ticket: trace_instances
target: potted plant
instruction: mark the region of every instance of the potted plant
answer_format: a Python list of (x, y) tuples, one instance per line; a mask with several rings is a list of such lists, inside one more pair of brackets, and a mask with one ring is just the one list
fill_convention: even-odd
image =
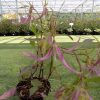
[[(32, 59), (33, 59), (33, 65), (20, 69), (20, 76), (21, 78), (18, 83), (16, 87), (13, 88), (6, 92), (2, 95), (0, 97), (1, 100), (6, 99), (11, 96), (17, 95), (18, 96), (20, 100), (44, 100), (46, 96), (50, 93), (52, 86), (50, 80), (51, 75), (54, 73), (55, 65), (55, 63), (56, 61), (61, 62), (61, 63), (65, 69), (75, 76), (75, 80), (68, 85), (67, 82), (65, 86), (65, 84), (61, 84), (61, 85), (55, 93), (55, 100), (92, 100), (92, 96), (89, 95), (87, 87), (89, 86), (87, 85), (89, 81), (94, 81), (100, 79), (100, 67), (98, 67), (100, 63), (100, 61), (99, 50), (97, 50), (98, 53), (95, 59), (93, 59), (88, 53), (86, 49), (85, 51), (83, 47), (87, 45), (82, 45), (83, 49), (80, 51), (84, 50), (85, 52), (79, 52), (76, 50), (80, 50), (79, 44), (80, 38), (79, 38), (77, 42), (74, 43), (72, 47), (68, 48), (66, 48), (62, 47), (59, 43), (56, 42), (56, 20), (55, 16), (52, 15), (48, 13), (45, 17), (40, 18), (31, 23), (30, 22), (30, 27), (31, 31), (35, 33), (36, 38), (29, 38), (30, 43), (33, 47), (34, 49), (34, 53), (30, 52), (25, 52), (24, 55)], [(65, 58), (65, 54), (68, 54), (74, 56), (77, 62), (77, 68), (76, 68), (70, 64), (67, 58)], [(84, 44), (93, 43), (91, 42), (92, 40), (91, 39), (87, 39), (82, 43)], [(83, 60), (80, 59), (79, 55), (85, 56), (85, 59)], [(73, 39), (70, 35), (69, 37), (73, 40)], [(47, 68), (47, 73), (46, 71)], [(49, 22), (48, 20), (49, 18)]]

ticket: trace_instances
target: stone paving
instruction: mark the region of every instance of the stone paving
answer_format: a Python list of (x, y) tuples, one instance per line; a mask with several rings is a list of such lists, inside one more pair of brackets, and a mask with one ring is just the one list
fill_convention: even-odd
[[(2, 36), (4, 37), (0, 37), (0, 44), (4, 44), (13, 43), (29, 43), (29, 40), (26, 39), (31, 38), (37, 38), (34, 36)], [(86, 39), (94, 39), (93, 42), (97, 42), (94, 38), (93, 36), (87, 35), (83, 35), (85, 36), (81, 35), (82, 36), (77, 35), (78, 36), (72, 36), (73, 40), (72, 40), (67, 36), (56, 36), (56, 38), (55, 38), (57, 42), (75, 42), (80, 38), (78, 37), (82, 38), (80, 40), (80, 42), (82, 42)], [(100, 36), (98, 35), (94, 36), (100, 41)]]

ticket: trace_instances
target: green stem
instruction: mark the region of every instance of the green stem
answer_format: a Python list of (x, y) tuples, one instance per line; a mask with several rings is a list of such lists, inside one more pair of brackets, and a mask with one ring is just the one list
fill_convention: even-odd
[[(42, 21), (41, 17), (36, 9), (34, 9), (39, 17), (40, 22), (41, 24), (40, 23), (42, 30), (43, 28)], [(41, 40), (43, 36), (42, 32), (41, 31)]]
[(74, 51), (74, 54), (78, 63), (80, 68), (80, 72), (82, 72), (81, 64), (79, 59), (76, 53)]
[(49, 72), (48, 79), (49, 79), (52, 73), (52, 70), (54, 62), (53, 56), (51, 56), (51, 59)]
[[(43, 68), (44, 62), (42, 61), (40, 66), (39, 77), (41, 78), (42, 77), (43, 79), (43, 75), (44, 69)], [(40, 51), (40, 55), (43, 57), (44, 56), (42, 52), (42, 48), (40, 47), (39, 46)]]

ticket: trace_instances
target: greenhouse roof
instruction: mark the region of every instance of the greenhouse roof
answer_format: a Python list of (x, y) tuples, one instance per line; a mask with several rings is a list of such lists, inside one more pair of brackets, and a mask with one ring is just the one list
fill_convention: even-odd
[[(51, 9), (51, 7), (54, 11), (67, 12), (80, 12), (78, 13), (83, 12), (91, 12), (89, 13), (93, 12), (91, 13), (96, 12), (100, 12), (100, 0), (46, 0), (48, 5), (47, 6), (50, 11)], [(27, 13), (29, 8), (29, 2), (32, 3), (37, 10), (37, 11), (41, 12), (43, 8), (43, 4), (45, 0), (0, 0), (0, 14), (11, 13)]]

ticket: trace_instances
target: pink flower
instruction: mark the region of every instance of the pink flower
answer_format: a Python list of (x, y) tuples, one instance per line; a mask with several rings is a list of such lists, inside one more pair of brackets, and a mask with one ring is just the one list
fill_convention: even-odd
[(22, 16), (20, 24), (21, 23), (22, 24), (26, 24), (30, 22), (31, 18), (31, 16), (27, 16), (29, 17), (23, 18)]
[[(86, 90), (87, 89), (85, 89), (81, 87), (79, 88), (77, 88), (77, 89), (73, 91), (72, 96), (71, 94), (70, 100), (93, 100), (91, 96), (90, 96)], [(65, 99), (68, 100), (69, 100), (69, 99)]]
[(2, 95), (0, 96), (0, 100), (6, 100), (10, 97), (14, 96), (16, 93), (16, 88), (14, 88), (16, 87), (12, 88), (6, 92)]
[(91, 75), (94, 76), (92, 75), (100, 76), (100, 67), (98, 66), (88, 66), (88, 69)]
[(71, 53), (77, 49), (79, 45), (80, 37), (77, 42), (73, 44), (73, 46), (72, 47), (67, 49), (65, 48), (62, 49), (64, 52)]
[(32, 14), (34, 7), (31, 3), (30, 5), (28, 14), (29, 15), (25, 18), (22, 17), (21, 19), (21, 23), (20, 21), (21, 24), (25, 24), (30, 22), (32, 18)]
[[(38, 56), (31, 53), (24, 53), (25, 56), (26, 54), (26, 56), (36, 60), (37, 61), (41, 62), (42, 61), (49, 59), (52, 55), (55, 56), (57, 55), (59, 59), (65, 67), (66, 68), (71, 72), (79, 75), (82, 73), (79, 72), (70, 65), (69, 65), (68, 61), (66, 61), (62, 52), (62, 48), (58, 47), (58, 46), (55, 41), (52, 40), (52, 38), (49, 37), (50, 40), (51, 39), (51, 43), (49, 39), (50, 44), (50, 46), (51, 46), (46, 54), (42, 57), (36, 57)], [(48, 42), (48, 41), (47, 40), (47, 42)], [(71, 50), (72, 50), (72, 49), (71, 48)], [(73, 50), (74, 50), (74, 49), (73, 48)]]
[(60, 87), (56, 92), (54, 96), (55, 96), (55, 100), (62, 100), (62, 97), (65, 90), (65, 87)]
[(32, 15), (33, 10), (35, 10), (37, 14), (38, 13), (36, 9), (34, 7), (32, 4), (30, 4), (28, 16), (25, 18), (22, 17), (20, 23), (23, 24), (29, 23), (31, 20), (36, 20), (41, 18), (45, 15), (47, 15), (48, 11), (47, 7), (46, 6), (46, 5), (43, 6), (43, 10), (41, 14), (42, 15), (39, 15), (36, 19), (34, 15), (33, 17)]
[(45, 15), (47, 15), (48, 11), (48, 10), (46, 6), (44, 6), (43, 9), (41, 16), (41, 17)]
[(94, 64), (90, 65), (87, 66), (87, 69), (93, 77), (93, 75), (100, 76), (100, 59), (97, 59), (97, 60)]
[(69, 88), (63, 87), (63, 86), (58, 89), (55, 94), (55, 100), (93, 100), (91, 96), (89, 94), (87, 90), (82, 86), (79, 85), (74, 88)]

